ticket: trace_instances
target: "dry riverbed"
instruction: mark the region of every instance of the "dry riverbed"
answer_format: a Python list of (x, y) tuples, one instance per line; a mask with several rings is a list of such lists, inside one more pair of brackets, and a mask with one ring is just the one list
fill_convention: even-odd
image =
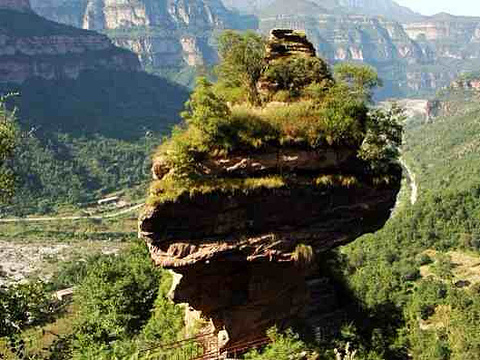
[(10, 242), (8, 241), (0, 241), (0, 286), (20, 281), (30, 277), (38, 277), (42, 279), (48, 279), (56, 270), (59, 262), (71, 260), (83, 261), (89, 255), (102, 253), (105, 254), (114, 254), (127, 244), (119, 242), (90, 241), (67, 243), (61, 243), (53, 241), (49, 244), (44, 242), (23, 243), (19, 241)]

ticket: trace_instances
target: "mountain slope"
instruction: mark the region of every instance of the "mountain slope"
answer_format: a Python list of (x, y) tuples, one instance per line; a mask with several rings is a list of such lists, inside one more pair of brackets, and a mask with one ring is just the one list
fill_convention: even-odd
[(31, 77), (40, 77), (48, 79), (75, 78), (84, 70), (115, 70), (136, 71), (141, 68), (137, 58), (131, 53), (125, 50), (114, 46), (106, 36), (49, 21), (29, 11), (19, 11), (0, 7), (0, 31), (2, 38), (0, 57), (0, 82), (22, 82)]
[(155, 76), (140, 71), (140, 64), (136, 55), (125, 49), (118, 48), (104, 35), (49, 21), (22, 7), (4, 9), (0, 4), (0, 93), (19, 92), (17, 97), (9, 99), (9, 107), (17, 106), (19, 122), (25, 135), (21, 140), (15, 157), (9, 167), (17, 174), (17, 192), (10, 205), (0, 208), (2, 214), (6, 212), (21, 214), (54, 211), (59, 203), (75, 205), (95, 199), (105, 193), (141, 184), (147, 173), (143, 164), (152, 143), (157, 141), (178, 119), (178, 114), (189, 93), (186, 89)]

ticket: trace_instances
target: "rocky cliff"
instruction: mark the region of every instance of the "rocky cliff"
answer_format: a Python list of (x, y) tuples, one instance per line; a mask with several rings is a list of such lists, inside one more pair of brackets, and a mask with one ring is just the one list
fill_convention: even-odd
[(410, 23), (405, 25), (405, 30), (408, 35), (424, 47), (430, 47), (433, 51), (437, 59), (450, 59), (457, 60), (480, 59), (480, 18), (472, 17), (460, 17), (447, 14), (439, 14), (434, 16), (426, 18), (419, 22)]
[(116, 0), (89, 0), (85, 1), (53, 0), (46, 2), (34, 0), (32, 5), (35, 10), (46, 17), (69, 24), (106, 33), (117, 45), (137, 53), (144, 68), (153, 72), (163, 73), (171, 69), (178, 70), (187, 66), (198, 66), (216, 61), (216, 53), (211, 45), (213, 32), (227, 28), (256, 28), (255, 21), (250, 17), (237, 15), (226, 9), (220, 0), (210, 0), (176, 1), (172, 0), (155, 2), (144, 0), (139, 1), (129, 0), (120, 1)]
[[(364, 61), (376, 67), (385, 83), (385, 87), (377, 97), (429, 96), (452, 82), (460, 72), (472, 70), (480, 66), (478, 18), (454, 17), (443, 14), (433, 17), (424, 17), (390, 0), (299, 0), (294, 2), (283, 0), (225, 0), (226, 8), (220, 0), (209, 0), (152, 2), (145, 0), (31, 0), (35, 11), (51, 19), (75, 26), (104, 32), (119, 46), (137, 53), (144, 68), (152, 72), (170, 76), (181, 82), (190, 80), (194, 68), (216, 61), (215, 34), (225, 28), (244, 29), (259, 29), (266, 34), (273, 28), (290, 28), (306, 31), (320, 54), (331, 62), (344, 61)], [(239, 15), (229, 9), (250, 12), (257, 17)]]
[[(223, 346), (263, 337), (267, 329), (275, 324), (281, 327), (292, 325), (296, 321), (304, 322), (313, 333), (318, 332), (326, 318), (331, 317), (333, 312), (331, 292), (324, 293), (324, 276), (316, 265), (317, 257), (330, 249), (349, 243), (364, 233), (377, 231), (385, 224), (395, 203), (401, 180), (401, 171), (397, 164), (389, 163), (386, 177), (373, 173), (367, 163), (356, 156), (365, 133), (351, 142), (334, 145), (310, 145), (300, 138), (294, 137), (295, 122), (288, 128), (289, 140), (279, 142), (275, 137), (262, 147), (246, 150), (245, 145), (232, 144), (228, 152), (216, 148), (211, 151), (195, 155), (195, 175), (184, 188), (175, 184), (185, 178), (172, 162), (177, 156), (170, 157), (177, 147), (165, 147), (155, 158), (153, 168), (155, 182), (152, 188), (153, 199), (149, 202), (139, 221), (139, 233), (148, 243), (153, 261), (159, 266), (172, 269), (177, 275), (172, 296), (176, 302), (189, 304), (189, 309), (200, 312), (204, 319), (209, 319), (214, 334), (221, 332)], [(280, 57), (284, 60), (290, 57), (311, 59), (316, 55), (312, 45), (300, 32), (286, 31), (272, 31), (266, 54), (266, 66), (273, 66)], [(354, 121), (358, 121), (358, 129), (367, 126), (359, 112)], [(252, 121), (268, 121), (257, 116)], [(343, 140), (353, 134), (343, 134)], [(172, 187), (176, 189), (173, 193), (168, 191)], [(190, 168), (183, 163), (182, 169)]]
[[(226, 330), (231, 344), (260, 337), (273, 325), (285, 326), (303, 318), (313, 332), (322, 325), (320, 319), (331, 315), (322, 301), (315, 300), (314, 285), (324, 277), (312, 264), (307, 268), (301, 266), (302, 248), (312, 248), (314, 257), (323, 252), (354, 240), (362, 234), (380, 229), (388, 219), (399, 189), (400, 172), (395, 173), (392, 184), (381, 186), (374, 185), (371, 178), (355, 175), (361, 180), (352, 187), (339, 185), (320, 187), (313, 184), (314, 177), (334, 171), (351, 173), (359, 169), (355, 162), (346, 161), (349, 157), (332, 149), (318, 152), (307, 152), (296, 149), (285, 149), (267, 154), (245, 154), (236, 158), (217, 159), (217, 163), (225, 165), (223, 174), (229, 173), (228, 168), (240, 168), (249, 176), (257, 176), (261, 173), (289, 174), (291, 180), (275, 188), (263, 187), (247, 191), (215, 191), (205, 194), (184, 194), (175, 200), (147, 208), (140, 222), (140, 233), (147, 239), (153, 260), (157, 265), (174, 270), (181, 277), (175, 289), (173, 299), (179, 303), (188, 303), (191, 308), (201, 312), (204, 318), (212, 320), (216, 332)], [(269, 168), (266, 158), (273, 160)], [(264, 168), (255, 175), (255, 169)]]
[(29, 2), (20, 2), (21, 10), (0, 8), (0, 81), (20, 83), (29, 78), (38, 77), (49, 79), (75, 78), (84, 70), (140, 70), (140, 65), (135, 55), (123, 49), (115, 47), (107, 37), (93, 32), (78, 29), (49, 21), (29, 11), (24, 11)]

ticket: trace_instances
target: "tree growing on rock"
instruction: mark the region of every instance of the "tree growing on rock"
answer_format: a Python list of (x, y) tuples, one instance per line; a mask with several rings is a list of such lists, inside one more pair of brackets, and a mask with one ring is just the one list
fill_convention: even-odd
[(224, 83), (227, 87), (242, 88), (246, 95), (248, 102), (253, 105), (259, 104), (260, 100), (259, 94), (257, 88), (257, 84), (263, 72), (265, 64), (265, 43), (262, 37), (252, 32), (247, 32), (242, 34), (232, 31), (226, 31), (219, 37), (219, 54), (221, 61), (218, 67), (219, 80)]
[(355, 95), (368, 102), (371, 102), (373, 97), (373, 90), (383, 84), (376, 71), (373, 67), (367, 65), (363, 65), (351, 63), (340, 63), (335, 66), (334, 69), (335, 80), (348, 84)]

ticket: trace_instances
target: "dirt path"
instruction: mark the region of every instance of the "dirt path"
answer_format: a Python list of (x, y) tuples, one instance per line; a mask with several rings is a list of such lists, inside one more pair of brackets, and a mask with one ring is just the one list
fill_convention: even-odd
[(411, 205), (415, 205), (418, 199), (418, 186), (416, 180), (416, 176), (403, 158), (400, 158), (400, 162), (403, 168), (405, 169), (406, 173), (407, 180), (410, 186), (410, 199)]
[(18, 218), (0, 219), (0, 223), (6, 223), (29, 222), (40, 222), (63, 221), (70, 221), (86, 219), (100, 220), (107, 219), (115, 218), (134, 211), (140, 209), (145, 204), (141, 203), (123, 210), (103, 215), (87, 216), (70, 216), (48, 217), (42, 217), (22, 218)]

